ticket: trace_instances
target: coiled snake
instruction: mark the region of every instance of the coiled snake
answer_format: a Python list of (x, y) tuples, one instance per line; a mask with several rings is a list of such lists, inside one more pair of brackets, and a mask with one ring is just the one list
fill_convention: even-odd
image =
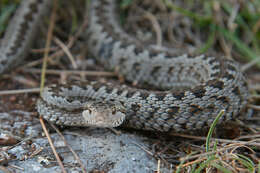
[[(186, 132), (207, 127), (211, 124), (219, 112), (224, 109), (225, 113), (220, 121), (234, 119), (247, 103), (248, 95), (247, 85), (237, 63), (223, 58), (203, 55), (193, 56), (187, 54), (177, 55), (168, 50), (160, 51), (155, 50), (152, 45), (146, 45), (126, 33), (117, 22), (117, 6), (115, 0), (93, 0), (91, 4), (89, 16), (88, 37), (87, 45), (98, 60), (109, 70), (116, 70), (128, 81), (135, 81), (139, 84), (144, 84), (160, 89), (157, 91), (133, 88), (128, 86), (97, 82), (84, 82), (80, 86), (75, 84), (67, 85), (53, 85), (45, 88), (37, 104), (37, 110), (44, 118), (57, 124), (69, 126), (86, 126), (115, 127), (121, 125), (138, 129), (165, 131), (181, 131)], [(51, 0), (24, 0), (17, 11), (13, 20), (8, 27), (0, 48), (0, 73), (13, 67), (14, 62), (20, 61), (25, 57), (31, 42), (35, 38), (36, 27)]]

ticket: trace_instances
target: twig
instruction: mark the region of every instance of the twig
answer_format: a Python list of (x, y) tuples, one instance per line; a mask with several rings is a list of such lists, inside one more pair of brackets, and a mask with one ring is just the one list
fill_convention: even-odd
[(257, 135), (247, 135), (238, 137), (237, 139), (247, 139), (251, 138), (254, 139), (259, 138), (260, 140), (260, 134), (255, 134)]
[(32, 80), (24, 76), (21, 76), (17, 74), (11, 79), (18, 82), (29, 87), (34, 87), (32, 88), (37, 87), (38, 87), (39, 83), (34, 81), (35, 80)]
[(48, 132), (43, 119), (44, 118), (40, 117), (40, 122), (44, 132), (48, 140), (54, 154), (58, 162), (59, 166), (60, 166), (63, 173), (66, 173), (66, 171), (62, 162), (55, 148), (51, 138)]
[[(219, 38), (218, 39), (220, 43), (220, 45), (223, 51), (227, 58), (231, 58), (232, 46), (230, 43), (226, 42), (225, 37), (218, 33)], [(214, 14), (213, 16), (215, 20), (217, 25), (220, 26), (224, 26), (224, 24), (222, 16), (220, 13), (220, 3), (218, 1), (214, 1), (213, 5), (214, 9)]]
[(160, 159), (158, 159), (157, 166), (157, 173), (160, 173)]
[[(69, 49), (70, 49), (81, 34), (84, 30), (88, 24), (88, 21), (86, 16), (84, 22), (81, 26), (80, 26), (78, 30), (73, 37), (70, 37), (67, 45), (65, 46)], [(50, 55), (47, 59), (49, 60), (57, 57), (62, 57), (60, 56), (64, 55), (64, 51), (62, 50), (60, 50)], [(22, 68), (35, 66), (43, 62), (43, 59), (40, 59), (32, 62), (27, 64)], [(44, 49), (45, 51), (45, 48)]]
[(59, 45), (68, 57), (71, 62), (73, 68), (76, 69), (78, 68), (76, 63), (74, 59), (75, 59), (69, 50), (69, 48), (60, 40), (56, 37), (54, 37), (54, 39), (55, 43)]
[(73, 155), (80, 165), (81, 168), (84, 173), (85, 173), (87, 172), (85, 167), (84, 166), (84, 165), (77, 154), (67, 142), (63, 135), (59, 130), (59, 129), (56, 128), (56, 126), (51, 123), (49, 124), (51, 125), (53, 129), (55, 129), (56, 133), (57, 132), (64, 142), (64, 143), (69, 149), (72, 153)]
[(260, 106), (256, 105), (248, 104), (247, 106), (250, 108), (257, 110), (260, 110)]
[(240, 6), (240, 4), (236, 4), (232, 10), (231, 13), (230, 17), (228, 19), (228, 28), (232, 31), (234, 31), (236, 27), (235, 20), (238, 14)]
[(150, 20), (154, 29), (156, 33), (157, 42), (157, 46), (160, 47), (162, 46), (162, 33), (161, 28), (155, 16), (149, 12), (147, 11), (145, 11), (145, 13), (144, 17)]
[(244, 72), (249, 69), (253, 66), (260, 62), (260, 57), (254, 59), (253, 60), (246, 64), (241, 67), (241, 71)]
[[(207, 157), (204, 157), (204, 158), (193, 160), (195, 161), (191, 161), (181, 165), (181, 169), (182, 168), (192, 165), (196, 163), (198, 163), (207, 159)], [(188, 158), (184, 159), (185, 161), (187, 159), (188, 160), (191, 158), (187, 157)]]
[(121, 131), (114, 129), (116, 128), (110, 127), (112, 128), (107, 128), (117, 135), (121, 135), (122, 134)]
[(21, 170), (22, 171), (24, 171), (24, 168), (20, 167), (16, 165), (10, 164), (9, 167), (10, 167)]
[(147, 153), (152, 156), (154, 156), (154, 154), (144, 147), (137, 143), (135, 142), (131, 142), (136, 145), (146, 152)]
[(40, 88), (33, 88), (29, 89), (25, 89), (13, 90), (8, 90), (0, 91), (0, 95), (6, 95), (17, 94), (32, 93), (39, 93), (40, 92)]
[[(43, 48), (33, 49), (32, 47), (31, 52), (32, 53), (43, 53), (47, 50), (44, 50), (47, 48)], [(49, 50), (51, 51), (55, 51), (59, 50), (59, 47), (55, 46), (56, 47), (50, 47)]]
[[(112, 72), (98, 71), (87, 71), (71, 70), (54, 70), (48, 69), (47, 71), (46, 69), (46, 74), (53, 74), (57, 75), (66, 74), (74, 74), (90, 76), (98, 76), (111, 77), (115, 77), (116, 75), (116, 74)], [(23, 69), (24, 73), (25, 72), (41, 73), (41, 70), (39, 69), (31, 68), (29, 69)]]

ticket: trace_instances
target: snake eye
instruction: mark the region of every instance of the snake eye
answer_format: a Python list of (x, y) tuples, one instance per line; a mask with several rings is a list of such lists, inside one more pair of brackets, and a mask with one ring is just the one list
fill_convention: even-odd
[(112, 107), (112, 114), (114, 115), (116, 112), (116, 108), (114, 107)]
[(89, 114), (92, 114), (92, 111), (90, 109), (86, 109), (89, 111)]

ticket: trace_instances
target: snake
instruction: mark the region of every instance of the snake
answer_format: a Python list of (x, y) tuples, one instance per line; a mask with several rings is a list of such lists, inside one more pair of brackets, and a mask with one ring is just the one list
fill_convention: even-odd
[[(246, 80), (240, 69), (239, 63), (221, 56), (214, 56), (202, 54), (194, 55), (185, 52), (177, 53), (169, 49), (157, 49), (154, 45), (145, 43), (126, 32), (120, 24), (118, 12), (119, 6), (117, 0), (91, 0), (88, 15), (89, 24), (86, 31), (87, 35), (86, 45), (96, 59), (108, 70), (115, 71), (128, 82), (123, 84), (95, 81), (85, 81), (66, 84), (53, 84), (44, 88), (36, 104), (37, 111), (43, 118), (53, 123), (64, 126), (101, 127), (116, 127), (120, 126), (142, 130), (169, 132), (190, 132), (202, 129), (210, 126), (220, 112), (225, 110), (218, 123), (236, 119), (241, 111), (245, 109), (249, 96), (249, 92)], [(47, 13), (52, 0), (23, 0), (9, 25), (0, 45), (0, 74), (8, 71), (18, 64), (28, 55), (28, 51), (37, 34), (37, 27)], [(138, 83), (138, 87), (133, 86), (128, 83)]]

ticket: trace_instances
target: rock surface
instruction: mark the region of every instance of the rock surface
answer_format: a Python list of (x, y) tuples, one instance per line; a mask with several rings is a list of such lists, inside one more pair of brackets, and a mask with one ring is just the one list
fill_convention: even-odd
[[(99, 172), (120, 173), (135, 172), (145, 173), (155, 172), (157, 169), (157, 160), (146, 152), (140, 146), (146, 147), (149, 143), (147, 138), (133, 134), (121, 133), (119, 136), (108, 129), (85, 128), (87, 129), (68, 130), (63, 133), (68, 143), (79, 156), (85, 167), (88, 172)], [(52, 153), (46, 138), (38, 138), (33, 140), (33, 144), (34, 148), (42, 148), (44, 150), (39, 154), (31, 158), (24, 161), (11, 161), (10, 164), (18, 166), (24, 169), (22, 172), (31, 173), (39, 173), (62, 172), (56, 161)], [(74, 173), (81, 172), (81, 168), (69, 150), (65, 145), (62, 139), (56, 134), (52, 134), (52, 138), (57, 151), (63, 160), (66, 170)], [(9, 154), (26, 153), (21, 146), (18, 146), (8, 151)], [(172, 172), (161, 165), (160, 168), (161, 172)], [(20, 170), (15, 169), (11, 169), (19, 172)]]

